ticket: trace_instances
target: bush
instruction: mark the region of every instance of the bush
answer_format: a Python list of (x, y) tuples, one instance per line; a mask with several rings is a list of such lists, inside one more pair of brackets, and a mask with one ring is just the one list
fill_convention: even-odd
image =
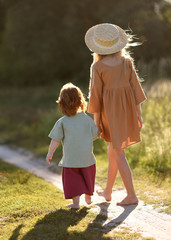
[[(171, 8), (169, 4), (163, 1), (153, 0), (149, 1), (139, 0), (132, 0), (131, 2), (126, 0), (107, 0), (85, 1), (73, 0), (72, 3), (68, 0), (59, 1), (55, 0), (29, 0), (31, 1), (23, 0), (8, 0), (4, 1), (0, 1), (0, 83), (7, 86), (46, 85), (58, 81), (64, 82), (68, 80), (81, 83), (86, 83), (89, 78), (89, 67), (92, 60), (89, 51), (85, 45), (84, 40), (84, 36), (87, 29), (96, 24), (103, 22), (110, 22), (118, 25), (125, 29), (129, 27), (133, 30), (133, 34), (137, 35), (144, 44), (140, 47), (134, 49), (136, 60), (142, 59), (147, 65), (155, 59), (170, 57), (171, 27), (171, 21), (170, 16)], [(169, 65), (166, 70), (170, 74)], [(142, 74), (147, 76), (147, 70)], [(160, 9), (157, 13), (156, 6)]]
[[(162, 85), (164, 89), (165, 84), (158, 83), (149, 92), (149, 97), (147, 101), (143, 105), (142, 109), (143, 119), (144, 125), (141, 133), (142, 139), (141, 143), (131, 147), (127, 149), (128, 157), (130, 163), (133, 168), (138, 167), (144, 168), (147, 171), (157, 177), (165, 177), (170, 175), (171, 171), (171, 130), (170, 126), (171, 118), (170, 111), (171, 113), (171, 107), (170, 103), (171, 99), (171, 96), (165, 94), (162, 88)], [(171, 85), (167, 81), (167, 91), (171, 93), (170, 89)], [(162, 92), (166, 96), (161, 96)], [(156, 97), (152, 97), (153, 94)], [(156, 95), (158, 91), (158, 96)]]

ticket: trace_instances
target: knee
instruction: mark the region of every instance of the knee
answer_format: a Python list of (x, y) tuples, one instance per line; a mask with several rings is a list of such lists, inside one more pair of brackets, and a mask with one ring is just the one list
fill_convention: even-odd
[(126, 152), (122, 149), (113, 149), (113, 151), (114, 155), (121, 156), (123, 156), (125, 153)]

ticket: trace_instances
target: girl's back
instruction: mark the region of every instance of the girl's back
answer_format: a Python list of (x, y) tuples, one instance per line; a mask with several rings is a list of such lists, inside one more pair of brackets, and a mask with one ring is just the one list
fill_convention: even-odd
[(106, 57), (106, 56), (100, 60), (96, 62), (92, 65), (92, 70), (90, 88), (90, 93), (89, 106), (88, 111), (92, 113), (97, 112), (101, 112), (101, 119), (102, 137), (107, 141), (112, 143), (114, 148), (125, 148), (128, 146), (140, 141), (139, 126), (138, 127), (137, 113), (136, 106), (145, 100), (145, 97), (137, 76), (130, 60), (124, 57), (117, 58), (112, 61), (112, 57)]
[[(93, 64), (91, 68), (90, 93), (88, 111), (94, 114), (95, 123), (98, 127), (99, 131), (102, 131), (102, 137), (109, 143), (108, 154), (109, 162), (107, 183), (106, 188), (102, 191), (98, 191), (99, 196), (103, 196), (109, 202), (111, 199), (112, 188), (117, 174), (117, 169), (119, 171), (127, 191), (127, 196), (120, 202), (116, 205), (126, 205), (137, 204), (138, 200), (133, 186), (131, 172), (123, 149), (130, 145), (140, 141), (140, 130), (142, 126), (140, 103), (145, 100), (145, 96), (141, 87), (132, 62), (131, 58), (126, 50), (131, 45), (132, 36), (128, 36), (123, 29), (116, 25), (107, 23), (104, 23), (93, 26), (86, 32), (85, 39), (86, 45), (93, 53)], [(124, 58), (124, 56), (128, 57), (131, 59)]]
[(130, 60), (123, 57), (120, 57), (119, 61), (115, 62), (116, 61), (105, 61), (104, 62), (105, 58), (99, 61), (93, 65), (94, 71), (95, 74), (99, 74), (104, 85), (104, 89), (108, 89), (109, 90), (115, 88), (124, 87), (128, 87), (131, 73), (131, 69), (129, 63)]

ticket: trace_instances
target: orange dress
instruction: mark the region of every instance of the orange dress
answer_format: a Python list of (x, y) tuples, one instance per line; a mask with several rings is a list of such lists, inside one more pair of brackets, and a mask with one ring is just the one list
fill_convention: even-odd
[(113, 147), (118, 149), (125, 148), (131, 145), (140, 141), (140, 133), (137, 114), (136, 105), (142, 103), (146, 98), (144, 93), (138, 80), (137, 76), (130, 60), (124, 58), (121, 64), (115, 66), (111, 66), (107, 65), (101, 61), (94, 63), (91, 68), (92, 72), (90, 82), (90, 90), (88, 112), (92, 113), (99, 112), (101, 113), (100, 121), (100, 125), (102, 129), (102, 133), (101, 137), (105, 139), (108, 142), (112, 142)]

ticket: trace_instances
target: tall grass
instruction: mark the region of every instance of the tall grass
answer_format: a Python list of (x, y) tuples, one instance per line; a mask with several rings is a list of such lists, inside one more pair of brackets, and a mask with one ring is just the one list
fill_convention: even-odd
[(148, 62), (143, 61), (142, 59), (137, 62), (137, 66), (139, 70), (140, 75), (144, 78), (151, 83), (154, 82), (156, 82), (156, 80), (165, 78), (168, 79), (171, 75), (171, 57), (169, 57), (165, 58), (155, 59), (155, 58)]
[[(48, 149), (50, 139), (47, 138), (48, 134), (56, 120), (62, 115), (57, 108), (56, 100), (59, 93), (60, 85), (56, 86), (22, 89), (18, 90), (16, 89), (0, 90), (0, 100), (1, 104), (0, 113), (0, 130), (1, 134), (0, 139), (1, 143), (14, 144), (12, 145), (22, 146), (31, 150), (40, 155), (45, 155)], [(147, 172), (152, 174), (158, 178), (163, 178), (170, 176), (171, 168), (171, 105), (171, 82), (163, 80), (151, 86), (146, 86), (146, 92), (148, 99), (142, 106), (143, 121), (144, 123), (143, 128), (141, 132), (142, 142), (133, 146), (129, 147), (126, 151), (128, 159), (132, 168), (136, 168), (143, 169)], [(104, 158), (107, 163), (106, 155), (104, 154), (106, 150), (106, 144), (102, 139), (95, 141), (95, 153), (99, 160), (99, 164), (103, 164)], [(60, 148), (56, 153), (55, 158), (57, 162), (60, 160), (62, 152)], [(85, 93), (87, 92), (82, 89)]]
[(167, 81), (161, 81), (157, 82), (146, 90), (147, 92), (148, 100), (143, 104), (142, 109), (143, 121), (144, 125), (141, 133), (142, 139), (141, 143), (131, 147), (127, 151), (128, 157), (133, 168), (137, 167), (142, 168), (156, 176), (156, 178), (169, 176), (171, 172), (171, 110), (171, 82)]

